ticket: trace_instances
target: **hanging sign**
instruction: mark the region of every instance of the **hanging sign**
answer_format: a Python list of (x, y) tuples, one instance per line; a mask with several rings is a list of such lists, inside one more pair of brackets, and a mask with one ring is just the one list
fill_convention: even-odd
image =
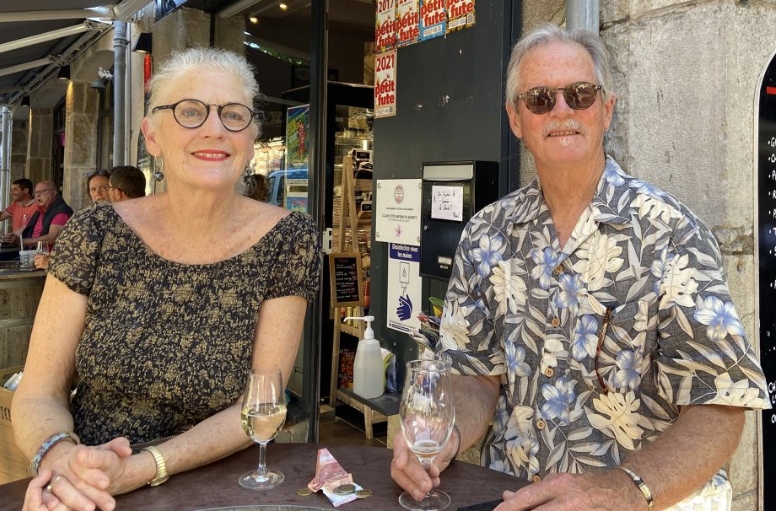
[(396, 50), (386, 52), (376, 55), (375, 60), (374, 113), (375, 118), (387, 117), (396, 115), (396, 59), (397, 55)]
[(446, 11), (446, 0), (423, 0), (420, 11), (420, 39), (425, 40), (437, 37), (442, 36), (446, 33), (447, 20)]
[(396, 18), (397, 14), (396, 5), (396, 0), (377, 0), (375, 35), (375, 50), (377, 54), (395, 47), (396, 41)]
[(475, 0), (448, 0), (448, 20), (447, 31), (450, 32), (470, 27), (475, 24)]
[(397, 32), (397, 46), (405, 46), (416, 43), (419, 39), (419, 0), (398, 0), (397, 7), (397, 20), (396, 24)]

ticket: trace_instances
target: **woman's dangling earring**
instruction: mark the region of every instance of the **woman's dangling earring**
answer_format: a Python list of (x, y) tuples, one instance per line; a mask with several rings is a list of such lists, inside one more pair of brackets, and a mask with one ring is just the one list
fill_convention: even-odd
[(162, 181), (164, 178), (163, 168), (164, 162), (161, 156), (154, 159), (155, 172), (153, 176), (156, 181)]

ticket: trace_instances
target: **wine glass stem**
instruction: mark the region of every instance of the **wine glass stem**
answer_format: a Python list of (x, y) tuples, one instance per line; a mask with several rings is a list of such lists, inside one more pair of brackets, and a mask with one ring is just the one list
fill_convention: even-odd
[(266, 464), (266, 442), (260, 442), (259, 465), (258, 463), (257, 473), (260, 477), (266, 475), (267, 471)]
[[(433, 462), (435, 458), (421, 458), (420, 461), (422, 466), (428, 475), (430, 472), (431, 467), (433, 464)], [(433, 486), (432, 488), (428, 493), (427, 491), (426, 497), (430, 497), (432, 490), (433, 492)]]

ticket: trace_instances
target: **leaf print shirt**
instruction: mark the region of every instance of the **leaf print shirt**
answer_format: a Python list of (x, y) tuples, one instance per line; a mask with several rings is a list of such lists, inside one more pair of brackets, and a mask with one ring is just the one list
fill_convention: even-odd
[[(502, 384), (493, 425), (482, 454), (482, 465), (531, 480), (558, 472), (577, 473), (621, 464), (628, 455), (656, 438), (678, 417), (679, 406), (707, 404), (761, 409), (770, 407), (765, 390), (765, 378), (732, 304), (717, 243), (709, 229), (676, 198), (623, 172), (614, 160), (607, 156), (606, 167), (590, 205), (581, 216), (565, 247), (560, 247), (547, 206), (537, 181), (484, 208), (467, 224), (457, 251), (445, 302), (439, 350), (451, 358), (457, 374), (502, 375)], [(599, 347), (599, 338), (608, 309), (610, 319)]]

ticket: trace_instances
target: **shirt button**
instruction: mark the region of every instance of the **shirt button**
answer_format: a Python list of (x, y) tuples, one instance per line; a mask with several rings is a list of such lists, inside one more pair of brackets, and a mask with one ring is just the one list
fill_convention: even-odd
[(547, 367), (544, 371), (544, 375), (548, 378), (552, 378), (554, 374), (554, 371), (552, 367)]
[(537, 475), (534, 475), (532, 479), (534, 483), (537, 483), (541, 481), (541, 477)]
[(560, 265), (553, 269), (553, 275), (556, 277), (560, 275), (563, 271), (563, 269), (561, 265)]
[(536, 423), (536, 425), (537, 429), (542, 430), (546, 427), (546, 422), (542, 419), (538, 419)]
[(555, 317), (554, 316), (551, 320), (551, 325), (556, 328), (560, 326), (560, 322), (559, 318)]

